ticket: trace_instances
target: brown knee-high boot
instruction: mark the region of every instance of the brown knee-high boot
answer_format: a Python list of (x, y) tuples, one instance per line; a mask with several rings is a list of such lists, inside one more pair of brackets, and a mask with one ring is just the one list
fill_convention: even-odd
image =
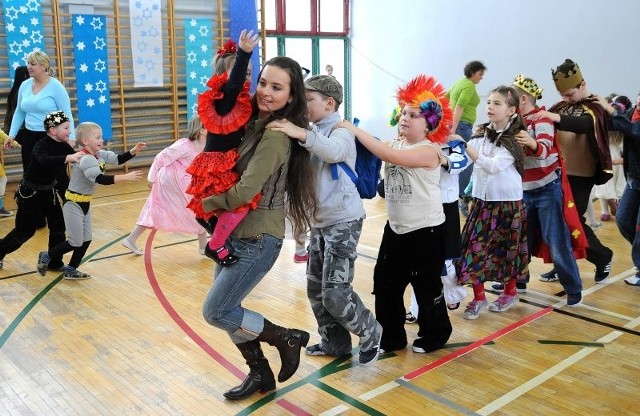
[(239, 400), (252, 396), (256, 391), (267, 392), (275, 389), (276, 385), (273, 373), (266, 358), (264, 356), (259, 341), (253, 340), (244, 343), (236, 344), (236, 346), (240, 351), (250, 369), (249, 373), (241, 384), (224, 393), (224, 397), (230, 400)]
[(299, 365), (300, 359), (300, 350), (306, 346), (310, 337), (309, 333), (301, 330), (284, 328), (276, 325), (264, 318), (264, 329), (259, 335), (257, 340), (268, 343), (269, 345), (274, 346), (278, 349), (281, 360), (281, 369), (278, 375), (278, 381), (283, 382), (289, 379), (296, 371)]

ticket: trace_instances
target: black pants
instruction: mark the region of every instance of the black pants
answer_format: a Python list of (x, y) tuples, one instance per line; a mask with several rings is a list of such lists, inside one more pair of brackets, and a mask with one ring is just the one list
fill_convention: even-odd
[(612, 250), (602, 244), (593, 231), (586, 223), (585, 215), (588, 205), (591, 192), (594, 185), (594, 177), (588, 177), (570, 176), (569, 174), (568, 178), (575, 203), (589, 246), (586, 251), (588, 261), (592, 263), (597, 267), (603, 267), (611, 261), (613, 254)]
[(404, 234), (396, 234), (387, 222), (384, 232), (374, 273), (375, 317), (384, 329), (380, 347), (386, 351), (402, 350), (407, 344), (405, 321), (404, 293), (408, 284), (412, 285), (419, 308), (419, 314), (417, 318), (419, 339), (415, 343), (424, 348), (434, 350), (443, 347), (451, 335), (452, 328), (443, 294), (441, 275), (445, 258), (445, 224), (434, 227), (428, 227)]
[[(6, 255), (17, 250), (35, 234), (39, 221), (43, 216), (47, 219), (49, 234), (48, 249), (52, 248), (65, 240), (65, 226), (61, 206), (53, 188), (46, 190), (35, 190), (20, 184), (16, 192), (17, 210), (15, 220), (15, 228), (0, 240), (0, 259), (4, 259)], [(63, 265), (62, 256), (52, 257), (49, 264), (51, 268), (58, 268)]]

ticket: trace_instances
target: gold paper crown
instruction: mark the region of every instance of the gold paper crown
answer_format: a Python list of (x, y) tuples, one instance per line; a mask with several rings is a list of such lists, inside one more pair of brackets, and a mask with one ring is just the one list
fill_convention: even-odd
[(552, 74), (555, 85), (558, 92), (562, 93), (578, 86), (584, 79), (578, 66), (576, 63), (569, 59), (565, 59), (564, 63), (557, 67), (555, 71), (552, 68)]
[(530, 78), (528, 78), (521, 74), (518, 74), (515, 78), (512, 84), (532, 96), (536, 99), (542, 99), (542, 94), (543, 90), (540, 88), (538, 86), (534, 80)]

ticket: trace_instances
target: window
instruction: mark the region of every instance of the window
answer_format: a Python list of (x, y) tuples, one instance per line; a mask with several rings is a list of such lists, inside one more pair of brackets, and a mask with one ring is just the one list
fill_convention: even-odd
[(350, 1), (345, 0), (264, 0), (265, 27), (267, 36), (264, 54), (265, 60), (278, 55), (286, 55), (296, 60), (301, 66), (311, 70), (311, 75), (326, 74), (326, 66), (330, 64), (333, 68), (333, 74), (344, 87), (344, 103), (340, 108), (345, 118), (350, 118), (351, 114), (350, 86), (349, 21)]

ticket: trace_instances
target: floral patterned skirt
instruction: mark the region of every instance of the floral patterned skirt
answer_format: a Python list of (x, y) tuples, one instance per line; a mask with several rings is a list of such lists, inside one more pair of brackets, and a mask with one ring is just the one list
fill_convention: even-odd
[(460, 259), (456, 261), (456, 269), (459, 283), (481, 283), (485, 281), (506, 282), (513, 278), (523, 282), (529, 281), (526, 208), (523, 201), (484, 201), (474, 198), (472, 209), (462, 232), (462, 249)]

